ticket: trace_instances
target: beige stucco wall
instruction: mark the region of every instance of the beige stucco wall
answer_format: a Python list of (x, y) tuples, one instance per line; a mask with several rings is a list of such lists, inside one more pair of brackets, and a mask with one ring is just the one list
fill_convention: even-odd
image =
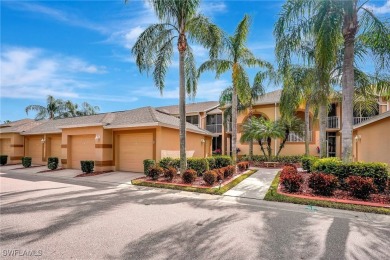
[[(354, 161), (375, 162), (384, 162), (390, 165), (390, 117), (381, 120), (367, 125), (354, 130), (353, 135), (354, 144), (353, 151), (353, 157)], [(355, 139), (356, 135), (360, 137), (357, 141)]]
[(10, 146), (9, 148), (10, 154), (8, 154), (7, 153), (8, 157), (7, 164), (12, 164), (21, 163), (21, 159), (24, 155), (24, 137), (17, 133), (6, 133), (4, 134), (0, 134), (0, 139), (10, 139)]

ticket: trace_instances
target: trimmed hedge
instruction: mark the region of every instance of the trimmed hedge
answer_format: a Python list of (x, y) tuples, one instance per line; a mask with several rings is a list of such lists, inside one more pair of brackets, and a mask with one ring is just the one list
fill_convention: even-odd
[(271, 156), (270, 158), (263, 155), (254, 155), (252, 156), (252, 160), (249, 160), (249, 156), (247, 155), (245, 155), (240, 158), (240, 161), (244, 161), (263, 162), (268, 162), (268, 161), (284, 163), (299, 163), (301, 162), (303, 157), (302, 155), (282, 156)]
[(318, 158), (313, 156), (303, 156), (301, 161), (302, 163), (302, 168), (308, 172), (310, 173), (312, 170), (313, 165), (316, 161), (317, 159), (318, 161)]
[(192, 169), (196, 171), (198, 176), (202, 176), (204, 172), (208, 171), (209, 169), (209, 164), (207, 159), (203, 158), (188, 158), (187, 161), (187, 167), (188, 169)]
[(215, 168), (221, 168), (226, 167), (233, 164), (233, 161), (231, 157), (229, 156), (213, 156), (215, 160)]
[(212, 170), (216, 169), (216, 162), (215, 157), (207, 157), (206, 160), (207, 160), (209, 165), (209, 169)]
[(346, 178), (350, 176), (357, 176), (373, 178), (375, 184), (379, 191), (383, 192), (386, 187), (386, 183), (389, 178), (390, 180), (388, 168), (387, 164), (383, 163), (365, 163), (361, 162), (343, 163), (340, 159), (336, 158), (323, 158), (315, 161), (312, 168), (313, 171), (326, 173), (335, 175), (343, 183)]
[(32, 162), (32, 158), (30, 157), (22, 157), (22, 164), (24, 168), (27, 168), (31, 166)]
[(89, 174), (87, 173), (92, 173), (94, 170), (94, 161), (88, 160), (84, 161), (80, 161), (81, 165), (81, 168), (82, 172), (86, 173)]
[(212, 185), (217, 181), (217, 175), (215, 171), (206, 171), (203, 176), (203, 180), (209, 185), (211, 186)]
[(166, 158), (162, 158), (159, 162), (159, 166), (165, 169), (168, 169), (169, 167), (180, 168), (180, 159), (176, 158), (176, 159), (169, 157), (164, 157)]
[(49, 157), (48, 159), (48, 163), (47, 165), (50, 170), (54, 170), (57, 169), (59, 161), (58, 157)]
[(370, 195), (372, 193), (376, 192), (375, 186), (372, 178), (356, 176), (351, 176), (346, 179), (346, 182), (351, 193), (354, 197), (362, 199), (367, 199)]
[(8, 155), (0, 155), (0, 165), (6, 165), (7, 163), (7, 161)]
[(143, 161), (144, 169), (144, 174), (147, 176), (149, 176), (149, 172), (150, 168), (156, 165), (155, 161), (151, 159), (146, 159)]

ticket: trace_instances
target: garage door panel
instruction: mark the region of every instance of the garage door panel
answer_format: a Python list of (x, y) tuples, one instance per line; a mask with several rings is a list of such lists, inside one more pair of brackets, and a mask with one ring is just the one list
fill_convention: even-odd
[(153, 158), (153, 133), (139, 133), (135, 134), (119, 135), (119, 170), (126, 171), (139, 172), (143, 172), (143, 160)]
[(80, 161), (85, 160), (95, 160), (95, 142), (94, 135), (84, 135), (82, 136), (72, 136), (71, 139), (71, 168), (77, 169), (81, 169)]
[(27, 156), (32, 158), (32, 163), (35, 164), (43, 164), (42, 158), (43, 154), (43, 150), (42, 147), (43, 145), (41, 141), (42, 138), (40, 137), (32, 137), (28, 138), (28, 143)]
[(61, 150), (61, 141), (62, 143), (61, 137), (54, 137), (49, 141), (51, 141), (50, 146), (50, 157), (56, 157), (61, 158), (62, 153)]
[(10, 158), (11, 146), (10, 148), (11, 140), (10, 138), (2, 138), (4, 139), (0, 139), (0, 154), (3, 155), (8, 155)]

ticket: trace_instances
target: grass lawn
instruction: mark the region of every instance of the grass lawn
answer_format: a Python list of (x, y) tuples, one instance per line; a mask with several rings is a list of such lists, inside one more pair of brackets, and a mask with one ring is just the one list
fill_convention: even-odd
[(180, 186), (172, 184), (167, 184), (157, 183), (147, 182), (141, 179), (138, 179), (132, 180), (132, 184), (134, 185), (161, 188), (169, 189), (186, 191), (193, 192), (204, 193), (216, 195), (221, 195), (229, 190), (238, 184), (242, 181), (250, 176), (258, 170), (249, 170), (249, 172), (243, 174), (238, 177), (232, 181), (226, 184), (219, 189), (220, 188), (200, 188), (184, 186)]
[(390, 208), (373, 207), (360, 205), (348, 204), (341, 203), (328, 201), (324, 201), (318, 200), (292, 197), (281, 194), (277, 192), (279, 181), (280, 171), (276, 176), (264, 199), (268, 201), (274, 201), (291, 203), (316, 206), (332, 208), (348, 210), (359, 211), (373, 213), (390, 215)]

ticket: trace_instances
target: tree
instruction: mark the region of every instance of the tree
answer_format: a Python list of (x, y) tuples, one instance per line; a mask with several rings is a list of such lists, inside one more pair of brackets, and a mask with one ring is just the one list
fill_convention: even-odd
[(25, 108), (25, 111), (27, 115), (30, 110), (38, 112), (35, 118), (37, 120), (41, 120), (47, 118), (51, 120), (61, 117), (64, 107), (64, 101), (61, 99), (55, 99), (53, 96), (49, 95), (48, 96), (46, 100), (47, 104), (46, 107), (39, 105), (30, 105)]
[[(264, 155), (269, 159), (271, 158), (272, 154), (272, 150), (271, 143), (272, 139), (283, 138), (285, 137), (285, 129), (279, 121), (272, 121), (266, 120), (260, 116), (259, 118), (253, 117), (251, 121), (247, 121), (243, 126), (243, 132), (240, 139), (241, 142), (248, 142), (251, 140), (257, 140)], [(266, 140), (266, 144), (267, 154), (263, 145), (263, 140)]]
[[(247, 103), (251, 98), (249, 79), (247, 72), (245, 71), (245, 67), (262, 67), (268, 70), (272, 70), (271, 64), (260, 59), (254, 56), (252, 52), (246, 47), (246, 43), (249, 31), (250, 19), (248, 15), (245, 15), (236, 28), (234, 34), (226, 39), (224, 46), (222, 46), (225, 56), (223, 59), (212, 59), (203, 63), (198, 70), (198, 76), (205, 71), (212, 70), (216, 72), (217, 79), (222, 74), (230, 70), (231, 70), (232, 84), (232, 153), (233, 161), (236, 162), (237, 156), (236, 144), (237, 138), (237, 117), (238, 97), (242, 103)], [(258, 74), (263, 72), (258, 72)], [(255, 78), (259, 76), (256, 75)]]
[[(298, 135), (302, 135), (304, 131), (304, 122), (300, 119), (295, 116), (286, 116), (281, 118), (278, 122), (281, 126), (282, 129), (284, 129), (284, 136), (282, 137), (282, 141), (279, 146), (278, 152), (277, 152), (276, 156), (280, 156), (279, 155), (281, 151), (284, 147), (289, 137), (291, 132), (293, 132)], [(307, 133), (306, 137), (310, 136)]]
[(197, 77), (195, 61), (193, 53), (189, 45), (188, 40), (196, 42), (209, 49), (209, 53), (210, 59), (217, 57), (223, 37), (222, 33), (217, 26), (213, 24), (205, 17), (197, 12), (201, 0), (150, 0), (149, 2), (153, 8), (160, 22), (149, 26), (138, 38), (132, 49), (132, 52), (136, 59), (136, 63), (141, 73), (153, 71), (153, 78), (156, 86), (162, 94), (165, 86), (165, 77), (173, 55), (174, 49), (173, 45), (175, 40), (177, 41), (177, 49), (179, 53), (179, 104), (180, 126), (180, 170), (182, 174), (186, 169), (186, 126), (185, 93), (195, 95), (197, 86)]

